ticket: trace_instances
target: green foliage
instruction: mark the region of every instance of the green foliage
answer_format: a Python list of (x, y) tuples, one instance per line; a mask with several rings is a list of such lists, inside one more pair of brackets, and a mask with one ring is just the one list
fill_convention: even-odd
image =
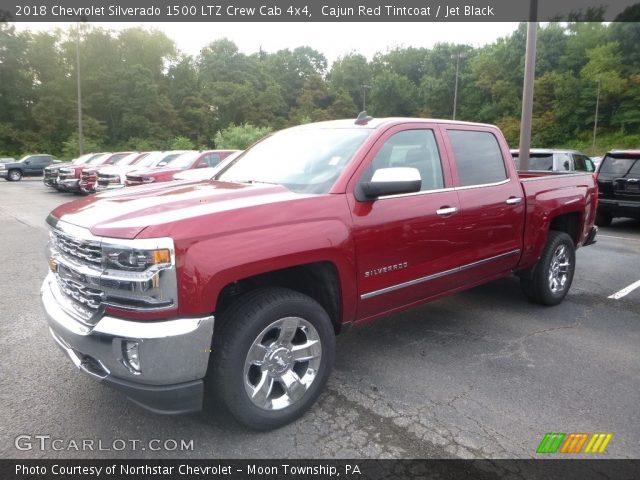
[[(70, 160), (80, 156), (79, 149), (79, 137), (77, 132), (73, 132), (68, 139), (62, 142), (62, 146), (63, 144), (61, 159)], [(98, 152), (102, 150), (102, 146), (97, 142), (89, 138), (84, 138), (83, 147), (83, 153), (94, 152)]]
[(243, 150), (271, 132), (270, 127), (259, 127), (249, 124), (235, 125), (233, 123), (226, 128), (217, 132), (214, 138), (216, 148), (221, 149), (236, 149)]
[[(20, 157), (24, 152), (43, 151), (67, 158), (77, 157), (76, 48), (79, 44), (85, 150), (151, 150), (202, 147), (244, 148), (270, 131), (301, 123), (342, 118), (355, 118), (366, 99), (366, 108), (373, 116), (415, 116), (451, 119), (457, 66), (457, 119), (493, 123), (502, 127), (511, 146), (518, 146), (526, 33), (524, 22), (511, 34), (483, 47), (443, 43), (427, 48), (396, 48), (369, 59), (354, 51), (328, 65), (324, 54), (309, 47), (245, 54), (229, 39), (215, 40), (194, 57), (183, 54), (162, 31), (134, 26), (118, 33), (88, 24), (44, 32), (19, 32), (9, 23), (0, 21), (0, 154)], [(538, 147), (571, 146), (590, 151), (597, 95), (599, 99), (597, 151), (626, 146), (637, 148), (640, 123), (640, 24), (636, 22), (599, 23), (602, 12), (596, 8), (568, 23), (549, 23), (539, 28), (532, 141)]]
[(190, 150), (194, 149), (194, 145), (192, 141), (188, 138), (184, 136), (176, 136), (172, 141), (169, 148), (172, 150)]

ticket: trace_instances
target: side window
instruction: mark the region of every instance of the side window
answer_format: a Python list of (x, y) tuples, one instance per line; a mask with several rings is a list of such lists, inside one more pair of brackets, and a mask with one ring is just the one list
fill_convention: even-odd
[(204, 160), (206, 164), (210, 167), (213, 167), (217, 165), (220, 161), (220, 155), (216, 153), (212, 154), (210, 154), (206, 155)]
[(493, 134), (489, 132), (462, 130), (448, 130), (448, 135), (453, 149), (460, 182), (460, 186), (467, 186), (480, 185), (498, 182), (508, 179), (501, 150), (497, 140)]
[(555, 153), (555, 161), (554, 170), (559, 172), (570, 171), (571, 169), (571, 155), (564, 153)]
[(432, 130), (406, 130), (395, 134), (386, 141), (375, 156), (363, 178), (369, 180), (375, 171), (382, 168), (405, 167), (415, 168), (419, 171), (422, 182), (421, 191), (431, 190), (444, 188), (444, 182), (441, 161), (435, 137)]
[(577, 171), (581, 171), (592, 172), (596, 170), (591, 159), (585, 156), (581, 155), (574, 154), (575, 170)]

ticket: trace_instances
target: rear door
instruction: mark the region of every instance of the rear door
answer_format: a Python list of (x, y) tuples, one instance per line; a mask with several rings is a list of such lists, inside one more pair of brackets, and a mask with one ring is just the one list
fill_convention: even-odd
[(463, 230), (458, 254), (460, 269), (458, 279), (461, 284), (472, 283), (511, 269), (516, 266), (520, 258), (523, 235), (525, 212), (525, 205), (522, 188), (513, 166), (503, 154), (508, 151), (506, 144), (490, 127), (474, 126), (451, 126), (443, 125), (443, 134), (448, 151), (456, 190), (460, 204), (460, 221)]
[[(347, 195), (352, 212), (353, 234), (357, 256), (357, 286), (360, 297), (358, 315), (361, 319), (417, 302), (453, 288), (452, 270), (458, 265), (459, 230), (457, 193), (453, 190), (451, 174), (442, 147), (442, 139), (436, 125), (424, 123), (412, 123), (392, 127), (383, 134), (368, 153), (350, 185)], [(358, 201), (353, 192), (359, 182), (369, 181), (376, 169), (408, 166), (419, 170), (422, 181), (421, 192), (383, 197), (370, 201)]]

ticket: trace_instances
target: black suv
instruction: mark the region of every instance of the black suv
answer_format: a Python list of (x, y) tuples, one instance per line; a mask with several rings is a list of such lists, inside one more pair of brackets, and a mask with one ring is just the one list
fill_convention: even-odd
[(34, 154), (32, 155), (28, 155), (16, 162), (0, 163), (0, 177), (2, 177), (9, 181), (19, 181), (25, 176), (42, 176), (45, 168), (46, 167), (58, 161), (53, 159), (52, 155), (42, 154)]
[(614, 217), (626, 217), (640, 219), (640, 150), (618, 150), (609, 152), (604, 156), (598, 168), (597, 175), (599, 190), (599, 201), (596, 222), (599, 226), (608, 226)]

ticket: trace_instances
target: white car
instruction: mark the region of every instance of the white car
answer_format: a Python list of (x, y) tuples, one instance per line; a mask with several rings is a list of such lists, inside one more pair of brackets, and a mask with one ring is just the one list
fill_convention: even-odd
[(98, 176), (96, 190), (97, 192), (124, 187), (127, 173), (140, 169), (144, 169), (156, 167), (161, 163), (172, 159), (185, 152), (183, 151), (154, 151), (141, 154), (133, 154), (122, 159), (122, 163), (102, 168), (98, 171)]
[(202, 181), (211, 179), (218, 171), (243, 153), (243, 151), (240, 151), (233, 153), (227, 157), (217, 165), (213, 167), (201, 168), (187, 170), (174, 174), (173, 179), (175, 180), (179, 180)]

